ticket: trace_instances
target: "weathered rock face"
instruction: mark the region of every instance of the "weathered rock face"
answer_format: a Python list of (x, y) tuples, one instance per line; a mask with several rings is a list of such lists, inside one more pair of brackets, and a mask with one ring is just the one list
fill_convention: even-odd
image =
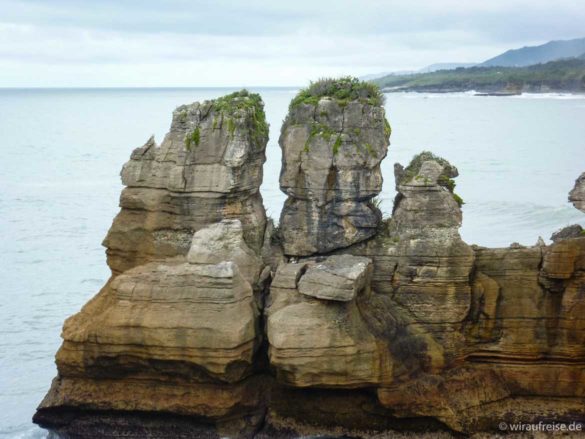
[(285, 254), (305, 256), (345, 247), (373, 236), (381, 220), (381, 213), (371, 201), (382, 189), (382, 179), (380, 163), (387, 153), (390, 131), (381, 102), (360, 99), (341, 101), (331, 96), (318, 96), (292, 104), (283, 125), (279, 142), (283, 152), (283, 163), (280, 179), (281, 189), (289, 196), (282, 211), (280, 222), (284, 243)]
[[(111, 280), (94, 299), (77, 314), (66, 321), (62, 334), (64, 342), (56, 358), (59, 375), (40, 407), (48, 409), (64, 406), (82, 406), (88, 409), (109, 410), (169, 411), (177, 414), (206, 416), (212, 419), (228, 415), (244, 406), (258, 404), (258, 390), (248, 389), (249, 385), (258, 386), (256, 378), (246, 380), (254, 370), (254, 358), (261, 342), (258, 327), (259, 311), (256, 306), (251, 280), (257, 281), (263, 263), (244, 242), (241, 224), (236, 220), (228, 220), (195, 233), (188, 259), (176, 258), (167, 262), (153, 262), (133, 268)], [(240, 269), (239, 262), (244, 254), (249, 256)], [(241, 400), (255, 395), (251, 402)], [(210, 249), (217, 250), (211, 258)]]
[[(370, 295), (371, 262), (368, 258), (348, 256), (333, 256), (321, 262), (312, 261), (280, 265), (271, 287), (269, 305), (266, 311), (267, 319), (267, 332), (270, 345), (269, 358), (276, 371), (277, 378), (284, 383), (298, 387), (317, 386), (344, 387), (348, 388), (377, 384), (391, 379), (392, 371), (388, 347), (383, 340), (379, 340), (369, 331), (367, 323), (360, 313), (357, 296), (365, 298)], [(340, 288), (335, 289), (333, 283)]]
[(262, 166), (265, 160), (265, 149), (268, 137), (262, 102), (259, 96), (242, 91), (216, 100), (180, 106), (174, 112), (170, 130), (159, 147), (152, 138), (142, 147), (135, 150), (121, 172), (123, 184), (127, 186), (123, 191), (120, 200), (121, 209), (104, 241), (108, 256), (108, 264), (115, 274), (150, 261), (186, 254), (194, 231), (227, 218), (241, 220), (247, 244), (256, 249), (261, 246), (266, 219), (259, 190), (262, 179)]
[[(392, 216), (373, 239), (346, 249), (350, 253), (371, 258), (374, 264), (372, 287), (379, 301), (383, 300), (386, 304), (382, 314), (390, 314), (396, 323), (394, 331), (401, 336), (390, 345), (395, 347), (394, 355), (402, 359), (399, 363), (408, 363), (409, 367), (395, 368), (395, 378), (399, 380), (402, 375), (412, 376), (413, 370), (427, 373), (436, 372), (461, 358), (465, 351), (465, 339), (460, 330), (468, 316), (472, 298), (470, 281), (475, 257), (472, 248), (462, 241), (458, 231), (461, 221), (460, 199), (452, 191), (455, 185), (452, 179), (457, 176), (457, 170), (446, 161), (426, 152), (414, 157), (411, 164), (405, 169), (399, 164), (395, 165), (397, 195)], [(406, 350), (403, 343), (409, 346)]]
[[(445, 160), (424, 151), (406, 167), (395, 165), (397, 195), (392, 217), (375, 226), (375, 236), (346, 239), (347, 225), (364, 228), (350, 217), (329, 214), (343, 203), (368, 207), (379, 177), (379, 161), (356, 161), (353, 168), (341, 166), (336, 155), (326, 155), (326, 139), (319, 133), (305, 137), (309, 152), (293, 153), (310, 120), (340, 127), (336, 135), (346, 140), (348, 121), (365, 128), (384, 116), (379, 107), (358, 100), (340, 106), (336, 99), (313, 99), (292, 107), (280, 137), (285, 154), (282, 180), (289, 195), (279, 234), (265, 220), (257, 189), (263, 152), (254, 153), (258, 131), (248, 117), (248, 103), (240, 109), (248, 125), (228, 125), (227, 132), (238, 133), (243, 161), (239, 166), (225, 166), (229, 140), (219, 166), (184, 181), (190, 192), (178, 192), (175, 177), (205, 159), (165, 160), (161, 151), (125, 166), (133, 185), (123, 191), (144, 190), (138, 199), (151, 202), (147, 210), (123, 207), (108, 237), (125, 244), (107, 249), (114, 274), (99, 294), (64, 324), (62, 346), (57, 354), (58, 375), (34, 418), (37, 423), (74, 438), (145, 436), (160, 438), (189, 437), (271, 438), (327, 435), (365, 438), (395, 430), (459, 432), (498, 432), (499, 423), (569, 422), (585, 420), (585, 237), (577, 225), (555, 234), (553, 244), (492, 249), (465, 244), (459, 234), (462, 201), (454, 192), (457, 169)], [(260, 216), (234, 211), (221, 220), (205, 209), (207, 199), (229, 203), (257, 199)], [(167, 202), (171, 196), (191, 204), (172, 213), (185, 234), (179, 247), (177, 229), (158, 229), (159, 219), (170, 215)], [(224, 136), (219, 120), (209, 133), (194, 121), (186, 140), (195, 155), (207, 136)], [(223, 100), (194, 107), (193, 120), (199, 121), (227, 110)], [(314, 219), (292, 216), (291, 204), (320, 209)], [(370, 135), (378, 139), (380, 161), (388, 144), (372, 127)], [(332, 186), (320, 179), (325, 169), (331, 170)], [(226, 187), (225, 172), (233, 190), (213, 192), (210, 188)], [(166, 141), (172, 158), (179, 139)], [(571, 191), (571, 201), (578, 200), (579, 188)], [(174, 116), (178, 125), (184, 116)]]
[(349, 255), (343, 255), (339, 256), (332, 256), (323, 262), (309, 268), (307, 272), (302, 278), (299, 284), (299, 293), (316, 298), (328, 300), (347, 302), (355, 299), (358, 292), (364, 289), (369, 282), (371, 277), (372, 267), (371, 261), (366, 258), (362, 258)]
[(574, 205), (578, 209), (585, 212), (585, 172), (576, 180), (575, 186), (569, 195), (569, 199)]
[(89, 410), (162, 412), (205, 417), (215, 421), (241, 416), (255, 416), (263, 410), (262, 396), (270, 380), (251, 376), (258, 368), (255, 360), (264, 339), (260, 332), (261, 276), (264, 266), (262, 258), (266, 220), (259, 191), (268, 132), (260, 96), (240, 92), (216, 100), (179, 107), (174, 113), (171, 130), (159, 148), (152, 139), (134, 152), (122, 171), (122, 180), (128, 186), (122, 193), (120, 214), (116, 217), (105, 241), (110, 266), (114, 275), (95, 298), (77, 314), (66, 321), (62, 334), (64, 341), (56, 357), (58, 375), (37, 416), (40, 423), (46, 415), (55, 422), (62, 411), (82, 407)]

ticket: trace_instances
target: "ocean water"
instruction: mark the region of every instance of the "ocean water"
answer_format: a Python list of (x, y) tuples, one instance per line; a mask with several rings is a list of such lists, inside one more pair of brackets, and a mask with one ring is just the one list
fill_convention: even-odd
[[(172, 111), (177, 105), (226, 94), (229, 89), (140, 89), (54, 90), (0, 90), (0, 343), (0, 437), (41, 438), (47, 433), (32, 426), (30, 419), (56, 373), (53, 357), (59, 346), (62, 322), (96, 293), (109, 275), (101, 242), (116, 212), (121, 185), (118, 173), (134, 148), (142, 145), (152, 133), (160, 143), (169, 126)], [(394, 193), (393, 162), (407, 163), (415, 153), (428, 149), (448, 159), (459, 168), (456, 191), (465, 199), (462, 237), (469, 243), (491, 246), (508, 246), (512, 241), (532, 246), (541, 235), (546, 240), (555, 229), (574, 223), (585, 225), (585, 216), (567, 203), (567, 194), (579, 174), (585, 170), (585, 96), (540, 95), (513, 97), (476, 97), (466, 93), (441, 95), (387, 94), (387, 114), (393, 128), (390, 151), (383, 165), (385, 179), (381, 209), (390, 214)], [(282, 120), (296, 89), (258, 89), (264, 99), (271, 129), (262, 192), (269, 215), (277, 219), (285, 196), (277, 189), (281, 157), (277, 142)]]

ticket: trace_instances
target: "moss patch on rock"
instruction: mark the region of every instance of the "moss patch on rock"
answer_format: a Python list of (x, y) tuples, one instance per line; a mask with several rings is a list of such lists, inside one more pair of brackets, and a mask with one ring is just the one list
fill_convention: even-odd
[(245, 89), (221, 97), (212, 101), (212, 107), (217, 113), (221, 113), (227, 119), (228, 127), (231, 135), (235, 133), (236, 125), (235, 120), (246, 120), (246, 116), (249, 115), (252, 122), (250, 129), (253, 141), (258, 144), (264, 142), (268, 137), (269, 129), (264, 110), (264, 104), (260, 95), (256, 93), (251, 93)]
[(186, 137), (185, 138), (185, 145), (188, 150), (192, 149), (193, 145), (198, 146), (200, 142), (200, 135), (201, 137), (200, 128), (196, 127), (191, 133), (187, 133)]
[(341, 146), (342, 142), (341, 135), (338, 135), (335, 142), (333, 146), (333, 154), (336, 155), (337, 155)]
[(337, 132), (335, 131), (325, 124), (316, 122), (311, 125), (310, 133), (309, 131), (309, 136), (305, 142), (304, 151), (307, 152), (310, 150), (309, 145), (311, 141), (314, 137), (318, 136), (322, 137), (325, 141), (329, 142), (334, 134)]
[(390, 138), (392, 131), (391, 126), (387, 119), (385, 117), (384, 119), (384, 131), (386, 138)]
[(434, 161), (440, 164), (444, 169), (442, 173), (437, 179), (437, 183), (450, 191), (454, 199), (460, 207), (465, 203), (459, 195), (454, 192), (457, 183), (452, 179), (458, 175), (458, 170), (445, 159), (434, 154), (428, 151), (424, 151), (414, 156), (410, 163), (404, 170), (399, 183), (402, 184), (406, 183), (414, 178), (420, 177), (419, 173), (423, 163), (427, 161)]

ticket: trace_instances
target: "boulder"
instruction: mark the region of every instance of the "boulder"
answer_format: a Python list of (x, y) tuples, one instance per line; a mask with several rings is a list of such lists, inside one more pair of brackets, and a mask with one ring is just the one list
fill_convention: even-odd
[[(298, 387), (327, 386), (331, 387), (352, 388), (390, 381), (392, 376), (392, 364), (389, 347), (384, 340), (377, 340), (361, 313), (357, 300), (358, 295), (366, 296), (370, 294), (369, 285), (372, 264), (366, 257), (332, 256), (321, 262), (312, 261), (284, 264), (279, 267), (271, 287), (268, 306), (265, 313), (268, 319), (266, 328), (269, 344), (269, 358), (280, 382)], [(329, 280), (339, 286), (339, 290), (323, 284)]]
[(298, 286), (298, 290), (302, 294), (320, 299), (336, 301), (347, 302), (355, 299), (359, 291), (370, 285), (372, 269), (372, 264), (371, 260), (367, 258), (348, 255), (339, 255), (337, 256), (331, 256), (321, 263), (311, 266), (302, 277)]
[(573, 225), (567, 226), (553, 233), (550, 239), (556, 243), (566, 239), (570, 239), (579, 237), (583, 236), (583, 227), (577, 224)]

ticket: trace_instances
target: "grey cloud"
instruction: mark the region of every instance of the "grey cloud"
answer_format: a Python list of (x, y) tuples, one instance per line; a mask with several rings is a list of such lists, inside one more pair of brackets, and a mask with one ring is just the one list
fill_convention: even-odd
[(120, 78), (144, 77), (145, 68), (152, 83), (173, 85), (175, 81), (221, 81), (217, 85), (236, 80), (245, 72), (259, 84), (280, 80), (282, 84), (298, 83), (295, 79), (343, 73), (362, 74), (381, 71), (415, 69), (435, 62), (474, 62), (492, 57), (510, 48), (560, 39), (584, 36), (585, 9), (581, 0), (498, 0), (482, 1), (444, 0), (298, 0), (286, 2), (275, 0), (218, 0), (214, 1), (160, 0), (0, 0), (0, 86), (18, 83), (33, 70), (49, 74), (59, 83), (59, 74), (66, 75), (74, 69), (84, 74), (86, 82), (93, 77), (90, 73), (100, 68), (111, 83)]
[(321, 0), (297, 0), (291, 3), (272, 0), (257, 0), (235, 1), (231, 0), (201, 1), (172, 0), (166, 1), (142, 0), (114, 0), (92, 1), (64, 0), (2, 0), (3, 21), (34, 24), (40, 26), (78, 27), (121, 32), (229, 35), (293, 35), (298, 31), (326, 35), (392, 34), (451, 30), (455, 29), (475, 33), (478, 38), (496, 42), (511, 41), (530, 41), (571, 36), (581, 31), (585, 19), (585, 10), (579, 0), (507, 0), (476, 1), (434, 0)]

